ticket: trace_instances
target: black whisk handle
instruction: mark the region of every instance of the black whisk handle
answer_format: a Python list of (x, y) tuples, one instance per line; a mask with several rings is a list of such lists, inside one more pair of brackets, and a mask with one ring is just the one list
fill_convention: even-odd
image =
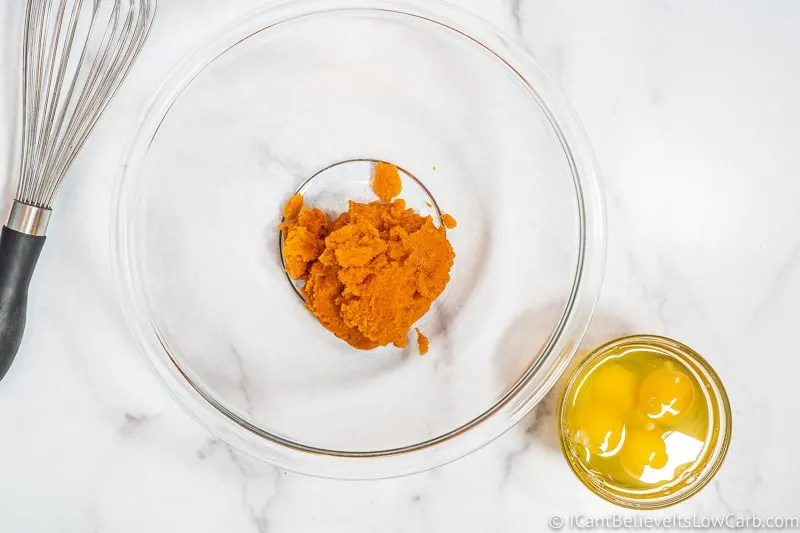
[(26, 319), (27, 298), (29, 285), (46, 237), (22, 233), (4, 226), (0, 232), (0, 381), (5, 376), (17, 353), (22, 340)]

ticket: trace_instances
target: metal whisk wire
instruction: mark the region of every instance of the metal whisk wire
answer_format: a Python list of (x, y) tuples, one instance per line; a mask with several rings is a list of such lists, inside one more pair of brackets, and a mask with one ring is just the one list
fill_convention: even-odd
[(23, 53), (23, 138), (21, 160), (21, 175), (16, 199), (33, 206), (50, 208), (68, 169), (131, 67), (147, 37), (155, 14), (155, 3), (149, 0), (31, 0), (27, 6)]
[(156, 0), (28, 0), (23, 40), (23, 117), (20, 175), (16, 197), (7, 222), (0, 230), (0, 380), (4, 377), (15, 357), (21, 343), (25, 324), (28, 288), (44, 242), (52, 204), (66, 173), (133, 64), (149, 33), (156, 12)]

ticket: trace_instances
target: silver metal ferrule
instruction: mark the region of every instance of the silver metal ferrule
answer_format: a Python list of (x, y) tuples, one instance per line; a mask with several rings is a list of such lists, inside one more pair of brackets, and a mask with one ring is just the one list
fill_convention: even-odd
[(21, 233), (36, 236), (44, 236), (45, 234), (52, 211), (47, 208), (34, 206), (15, 200), (11, 209), (6, 227)]

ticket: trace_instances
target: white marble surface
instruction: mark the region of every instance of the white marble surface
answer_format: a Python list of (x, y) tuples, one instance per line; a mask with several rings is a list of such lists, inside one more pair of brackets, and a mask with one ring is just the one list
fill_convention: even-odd
[[(800, 181), (795, 153), (800, 136), (800, 31), (800, 3), (793, 1), (560, 2), (552, 0), (460, 0), (460, 4), (493, 22), (525, 45), (544, 65), (574, 105), (592, 141), (605, 181), (609, 215), (609, 249), (606, 280), (587, 345), (627, 331), (660, 333), (680, 339), (707, 356), (726, 382), (734, 413), (734, 437), (728, 459), (711, 486), (692, 499), (662, 514), (721, 516), (727, 514), (798, 515), (800, 407), (796, 389), (800, 367), (795, 332), (800, 298)], [(144, 105), (171, 65), (218, 25), (262, 3), (258, 0), (163, 0), (158, 22), (141, 62), (72, 171), (58, 201), (46, 247), (31, 290), (29, 327), (18, 361), (0, 387), (0, 532), (260, 532), (541, 531), (551, 514), (607, 515), (618, 511), (580, 486), (553, 445), (553, 414), (544, 408), (491, 445), (449, 466), (411, 477), (377, 482), (344, 482), (309, 478), (277, 470), (231, 451), (194, 423), (161, 389), (128, 335), (116, 297), (109, 259), (110, 195), (121, 157)], [(18, 47), (23, 1), (0, 2), (0, 172), (4, 207), (13, 196)]]

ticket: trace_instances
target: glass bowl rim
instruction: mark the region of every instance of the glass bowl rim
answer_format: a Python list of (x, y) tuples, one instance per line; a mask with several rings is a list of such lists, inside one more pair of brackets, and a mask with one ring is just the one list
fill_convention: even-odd
[[(224, 27), (217, 36), (188, 54), (162, 83), (148, 105), (116, 183), (112, 205), (113, 221), (111, 229), (112, 266), (126, 322), (139, 348), (173, 399), (203, 426), (230, 445), (257, 458), (286, 469), (312, 475), (344, 479), (376, 479), (416, 473), (451, 462), (491, 442), (516, 424), (549, 392), (569, 364), (587, 328), (600, 291), (605, 263), (606, 244), (605, 207), (599, 174), (589, 142), (571, 106), (537, 62), (527, 52), (484, 20), (448, 3), (417, 0), (298, 0), (260, 8)], [(417, 444), (370, 452), (352, 452), (314, 448), (269, 433), (238, 417), (196, 384), (172, 357), (148, 309), (137, 266), (135, 229), (129, 212), (135, 210), (142, 167), (154, 138), (173, 104), (200, 73), (240, 42), (275, 25), (313, 15), (327, 15), (344, 11), (381, 12), (418, 18), (457, 33), (493, 54), (522, 80), (559, 139), (572, 175), (579, 220), (579, 245), (577, 265), (569, 297), (559, 321), (533, 362), (497, 402), (472, 420), (444, 434)], [(531, 383), (540, 370), (546, 371), (540, 384)]]
[[(657, 510), (667, 508), (687, 500), (696, 494), (708, 484), (720, 469), (727, 455), (732, 435), (732, 413), (728, 395), (720, 377), (707, 360), (690, 347), (669, 337), (647, 334), (635, 334), (614, 339), (592, 350), (571, 373), (559, 394), (557, 413), (560, 446), (565, 459), (573, 473), (590, 491), (609, 502), (624, 508), (639, 510)], [(719, 418), (723, 431), (716, 436), (710, 451), (707, 464), (700, 470), (695, 480), (689, 485), (663, 499), (629, 498), (591, 483), (571, 458), (568, 448), (565, 416), (565, 407), (570, 391), (584, 371), (597, 359), (605, 356), (610, 350), (634, 344), (652, 344), (676, 351), (697, 366), (711, 386), (710, 397), (719, 403)]]

